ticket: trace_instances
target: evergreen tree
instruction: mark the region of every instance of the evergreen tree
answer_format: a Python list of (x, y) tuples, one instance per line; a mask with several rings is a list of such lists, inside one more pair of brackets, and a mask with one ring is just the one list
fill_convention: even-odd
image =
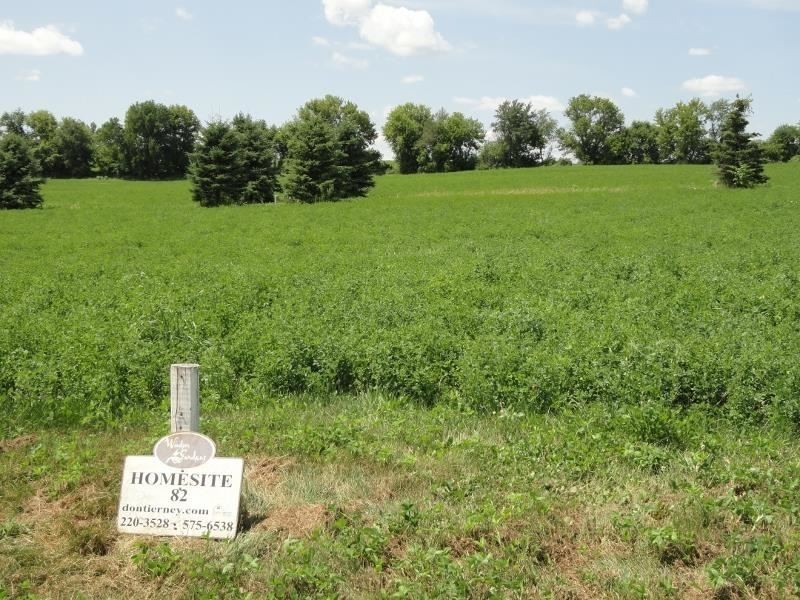
[(729, 187), (752, 187), (756, 185), (765, 183), (768, 179), (763, 172), (764, 157), (761, 148), (754, 140), (759, 134), (745, 132), (748, 124), (747, 116), (750, 111), (751, 100), (738, 97), (731, 104), (730, 109), (722, 123), (720, 131), (720, 139), (715, 156), (718, 169), (718, 174), (720, 182)]
[(280, 162), (276, 129), (268, 127), (264, 121), (254, 120), (248, 115), (238, 114), (231, 123), (223, 121), (212, 122), (202, 131), (194, 152), (191, 156), (190, 177), (193, 183), (193, 198), (204, 206), (274, 202), (276, 191), (279, 187), (277, 181)]
[(193, 183), (192, 198), (203, 206), (215, 206), (242, 203), (244, 170), (240, 137), (229, 123), (222, 121), (210, 123), (202, 132), (194, 153), (191, 157), (190, 176)]
[(377, 137), (377, 133), (367, 113), (358, 109), (357, 105), (331, 95), (322, 98), (311, 100), (298, 110), (297, 117), (283, 128), (282, 134), (286, 147), (285, 173), (282, 182), (283, 189), (289, 197), (302, 202), (312, 202), (362, 196), (374, 185), (374, 176), (381, 168), (380, 154), (371, 147)]
[(15, 133), (7, 133), (0, 138), (0, 208), (12, 209), (25, 208), (35, 208), (42, 205), (43, 200), (39, 192), (39, 187), (42, 181), (38, 176), (39, 168), (29, 144), (24, 137)]
[(277, 128), (268, 126), (263, 120), (254, 120), (249, 115), (239, 114), (232, 121), (233, 130), (237, 134), (242, 164), (241, 203), (264, 203), (275, 202), (275, 192), (279, 190), (278, 175), (280, 168), (281, 155), (277, 138)]
[(341, 155), (333, 126), (319, 115), (312, 115), (289, 124), (284, 131), (287, 149), (287, 158), (281, 185), (289, 197), (300, 202), (309, 203), (337, 199), (336, 184), (340, 177), (341, 165)]

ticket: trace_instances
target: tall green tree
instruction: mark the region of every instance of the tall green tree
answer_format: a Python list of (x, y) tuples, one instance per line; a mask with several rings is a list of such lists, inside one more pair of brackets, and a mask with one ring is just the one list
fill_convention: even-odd
[(721, 98), (706, 106), (706, 127), (709, 138), (713, 148), (720, 141), (721, 130), (722, 124), (727, 114), (731, 109), (731, 103), (728, 99)]
[(286, 157), (283, 181), (283, 189), (289, 197), (302, 202), (312, 202), (362, 196), (374, 185), (374, 175), (381, 169), (380, 154), (371, 147), (378, 135), (367, 113), (360, 110), (354, 103), (329, 95), (323, 98), (311, 100), (299, 109), (296, 117), (283, 128), (282, 134), (286, 147)]
[(100, 126), (94, 134), (95, 149), (94, 160), (94, 171), (100, 175), (111, 177), (122, 177), (125, 173), (125, 138), (124, 129), (118, 118), (111, 118)]
[(39, 191), (39, 187), (42, 181), (38, 174), (38, 166), (28, 140), (23, 136), (16, 133), (4, 133), (0, 138), (0, 208), (9, 209), (35, 208), (41, 206), (43, 201)]
[(86, 124), (79, 120), (66, 117), (59, 124), (54, 137), (53, 144), (55, 151), (55, 155), (51, 169), (54, 177), (79, 178), (91, 176), (94, 152), (94, 141), (92, 131)]
[(561, 131), (559, 135), (562, 149), (571, 152), (582, 162), (588, 164), (612, 164), (620, 160), (615, 151), (620, 147), (615, 137), (621, 134), (624, 128), (624, 115), (614, 102), (606, 98), (583, 94), (570, 99), (565, 114), (571, 123), (570, 127)]
[(659, 109), (656, 114), (655, 121), (658, 128), (659, 152), (662, 161), (672, 163), (706, 164), (710, 162), (714, 144), (706, 125), (709, 119), (709, 108), (699, 99), (695, 98), (687, 102), (678, 102), (672, 109)]
[(454, 171), (473, 170), (476, 165), (478, 151), (485, 138), (485, 131), (482, 123), (476, 119), (467, 117), (462, 112), (454, 112), (445, 119), (441, 132), (441, 137), (447, 150), (447, 154), (444, 165), (444, 171)]
[(239, 141), (239, 148), (244, 176), (242, 183), (241, 202), (246, 203), (261, 203), (274, 202), (276, 193), (279, 189), (278, 178), (281, 166), (282, 154), (277, 128), (268, 126), (264, 120), (255, 120), (249, 115), (239, 114), (234, 117), (232, 124), (233, 131), (237, 134)]
[(645, 121), (635, 121), (618, 136), (619, 146), (615, 152), (625, 164), (657, 164), (659, 160), (658, 129), (652, 123)]
[(58, 128), (58, 121), (53, 114), (45, 110), (40, 110), (29, 113), (25, 118), (28, 131), (28, 137), (31, 143), (34, 155), (41, 168), (42, 174), (46, 177), (53, 177), (58, 157), (58, 151), (56, 147), (56, 140)]
[(11, 133), (26, 137), (28, 133), (26, 129), (26, 115), (21, 109), (17, 109), (10, 112), (4, 112), (0, 117), (0, 134), (9, 134)]
[(720, 132), (720, 139), (715, 156), (720, 182), (729, 187), (752, 187), (756, 185), (766, 183), (768, 179), (763, 172), (764, 157), (761, 148), (754, 140), (759, 134), (746, 132), (749, 122), (747, 118), (751, 109), (751, 100), (738, 97), (731, 104), (731, 108), (723, 121)]
[(518, 100), (502, 102), (496, 110), (492, 127), (497, 137), (499, 158), (497, 166), (514, 168), (535, 166), (544, 162), (546, 158), (546, 149), (555, 137), (557, 125), (546, 109), (535, 110), (531, 103)]
[(478, 150), (485, 136), (483, 125), (478, 120), (467, 117), (458, 111), (450, 115), (442, 108), (425, 127), (421, 138), (417, 143), (417, 151), (419, 170), (423, 172), (437, 172), (470, 170), (475, 168)]
[(217, 121), (208, 124), (202, 131), (195, 149), (191, 157), (190, 177), (193, 185), (192, 190), (193, 199), (203, 206), (214, 206), (243, 203), (243, 180), (245, 176), (241, 137), (229, 122)]
[(180, 178), (186, 175), (189, 161), (189, 155), (193, 150), (195, 141), (200, 125), (199, 121), (192, 111), (184, 106), (168, 106), (152, 101), (146, 101), (131, 105), (126, 113), (124, 126), (125, 142), (125, 174), (135, 179), (161, 179)]
[(767, 146), (766, 150), (769, 154), (769, 158), (776, 161), (786, 162), (790, 160), (794, 157), (800, 155), (800, 124), (796, 125), (783, 124), (777, 127), (766, 142)]
[(274, 202), (278, 184), (277, 179), (280, 166), (280, 154), (276, 128), (267, 126), (265, 122), (244, 114), (237, 114), (231, 122), (219, 121), (210, 123), (201, 133), (190, 163), (190, 175), (193, 185), (192, 191), (194, 199), (204, 206)]
[(424, 132), (433, 124), (433, 114), (430, 108), (420, 104), (408, 103), (395, 107), (388, 115), (382, 131), (394, 154), (398, 171), (402, 174), (416, 173), (420, 170), (419, 155), (420, 144), (426, 144), (422, 140)]

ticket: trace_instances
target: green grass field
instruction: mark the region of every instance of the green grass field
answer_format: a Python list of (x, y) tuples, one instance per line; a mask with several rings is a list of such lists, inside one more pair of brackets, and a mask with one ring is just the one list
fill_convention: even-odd
[[(800, 594), (800, 499), (800, 302), (798, 296), (800, 253), (800, 171), (795, 164), (769, 167), (770, 186), (741, 192), (717, 188), (710, 167), (567, 167), (382, 178), (365, 200), (308, 206), (290, 204), (204, 209), (191, 203), (187, 182), (51, 181), (44, 187), (45, 209), (0, 214), (0, 597), (115, 597), (136, 588), (145, 597), (511, 597), (790, 597)], [(168, 364), (200, 362), (205, 431), (217, 441), (222, 455), (245, 456), (248, 485), (244, 529), (233, 543), (144, 539), (116, 535), (114, 521), (123, 455), (147, 453), (168, 426)]]

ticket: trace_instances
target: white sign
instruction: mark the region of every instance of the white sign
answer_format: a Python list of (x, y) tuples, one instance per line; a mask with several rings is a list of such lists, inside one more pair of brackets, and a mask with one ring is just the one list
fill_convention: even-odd
[(198, 466), (183, 468), (170, 467), (155, 456), (127, 456), (125, 462), (117, 521), (118, 531), (126, 533), (167, 536), (184, 536), (220, 538), (235, 538), (238, 521), (241, 486), (243, 473), (243, 460), (239, 458), (213, 458)]

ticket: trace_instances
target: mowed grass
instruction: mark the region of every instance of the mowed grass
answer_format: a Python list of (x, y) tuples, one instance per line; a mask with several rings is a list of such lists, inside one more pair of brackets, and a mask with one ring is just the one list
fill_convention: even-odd
[[(708, 167), (565, 168), (382, 178), (369, 198), (344, 203), (201, 209), (191, 203), (186, 182), (53, 181), (45, 185), (45, 209), (0, 216), (0, 597), (176, 597), (617, 598), (792, 597), (799, 595), (800, 419), (797, 195), (800, 173), (794, 165), (770, 167), (771, 185), (747, 192), (718, 189)], [(168, 364), (188, 360), (202, 364), (203, 431), (215, 438), (221, 454), (246, 458), (245, 514), (234, 542), (163, 540), (118, 535), (114, 525), (123, 456), (148, 453), (168, 425)]]

